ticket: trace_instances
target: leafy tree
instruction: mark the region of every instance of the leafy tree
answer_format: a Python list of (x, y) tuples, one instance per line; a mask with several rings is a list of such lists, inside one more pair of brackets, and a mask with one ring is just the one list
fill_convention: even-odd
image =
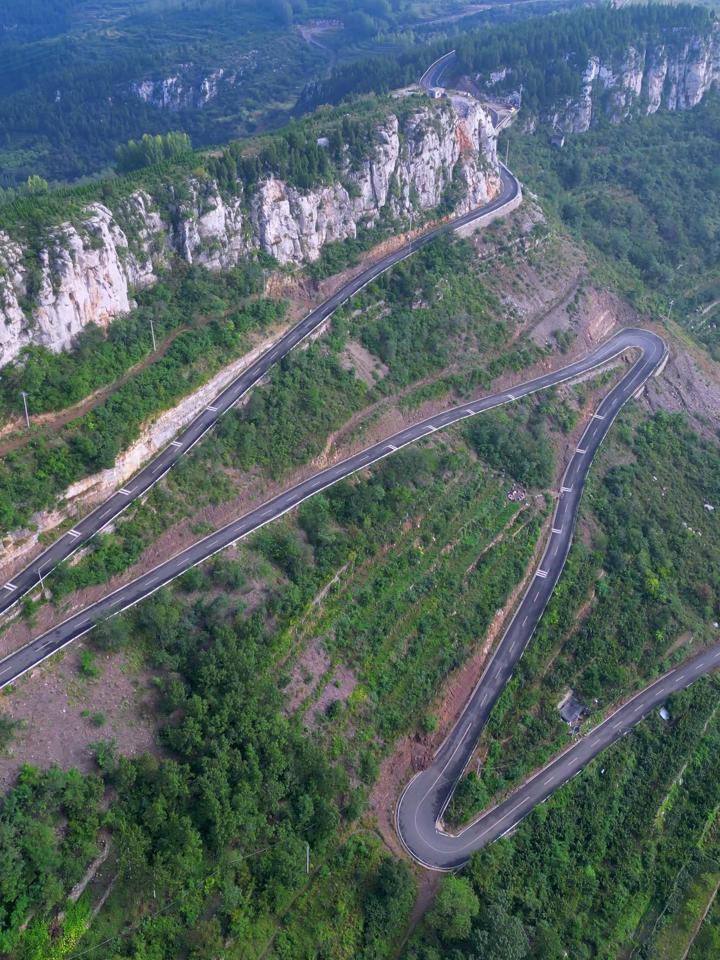
[(480, 907), (479, 901), (470, 883), (465, 877), (452, 875), (443, 879), (428, 921), (434, 929), (444, 940), (453, 941), (468, 939), (473, 921), (478, 914)]
[(507, 903), (501, 898), (483, 907), (479, 929), (474, 930), (470, 939), (472, 953), (474, 960), (525, 960), (530, 954), (530, 944), (521, 920), (509, 913)]
[(186, 158), (191, 155), (192, 149), (190, 137), (185, 133), (177, 131), (172, 131), (163, 135), (156, 135), (144, 134), (140, 141), (130, 140), (127, 144), (118, 146), (116, 152), (116, 164), (118, 172), (126, 172), (170, 160)]

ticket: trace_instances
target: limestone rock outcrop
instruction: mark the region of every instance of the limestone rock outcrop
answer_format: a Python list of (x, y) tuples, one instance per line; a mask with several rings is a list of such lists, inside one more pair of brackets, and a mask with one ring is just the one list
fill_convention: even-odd
[(607, 118), (617, 123), (634, 115), (653, 114), (660, 109), (683, 110), (696, 106), (715, 84), (720, 84), (720, 24), (704, 35), (673, 44), (650, 44), (646, 46), (630, 46), (620, 60), (606, 62), (597, 57), (591, 57), (583, 74), (581, 95), (578, 99), (559, 106), (546, 118), (555, 129), (574, 133), (585, 132), (598, 119)]
[(304, 191), (272, 176), (246, 191), (238, 182), (236, 195), (229, 197), (208, 177), (188, 176), (181, 200), (160, 200), (139, 189), (111, 207), (98, 203), (89, 204), (80, 218), (51, 227), (39, 251), (25, 250), (19, 240), (0, 231), (0, 365), (14, 358), (25, 344), (34, 342), (55, 350), (64, 349), (89, 322), (104, 325), (132, 308), (133, 292), (154, 283), (160, 270), (169, 267), (175, 257), (214, 270), (228, 268), (260, 249), (282, 264), (313, 262), (327, 243), (357, 236), (358, 229), (375, 225), (379, 220), (447, 208), (449, 199), (458, 214), (491, 199), (500, 187), (495, 134), (489, 114), (474, 99), (458, 96), (438, 103), (429, 101), (408, 112), (391, 113), (379, 124), (373, 146), (361, 163), (347, 161), (335, 182)]

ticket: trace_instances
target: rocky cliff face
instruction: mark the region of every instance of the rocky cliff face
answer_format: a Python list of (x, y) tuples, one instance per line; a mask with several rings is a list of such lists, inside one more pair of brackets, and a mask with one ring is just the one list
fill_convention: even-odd
[(618, 122), (635, 114), (651, 114), (662, 108), (670, 110), (684, 110), (696, 106), (713, 86), (720, 83), (720, 25), (716, 25), (707, 36), (690, 38), (681, 43), (649, 45), (645, 47), (630, 47), (622, 58), (612, 62), (606, 62), (597, 57), (590, 58), (583, 76), (581, 97), (577, 100), (565, 103), (543, 119), (556, 129), (565, 132), (584, 132), (597, 120), (604, 117)]
[(174, 73), (159, 77), (145, 77), (130, 83), (130, 93), (145, 103), (173, 112), (185, 109), (200, 109), (212, 101), (224, 95), (229, 95), (242, 80), (244, 75), (256, 68), (257, 64), (258, 51), (254, 50), (247, 54), (237, 57), (232, 68), (220, 67), (204, 71), (191, 64), (181, 64)]
[(65, 348), (85, 325), (92, 322), (104, 325), (132, 307), (132, 292), (154, 283), (159, 271), (178, 257), (214, 270), (227, 268), (260, 249), (284, 264), (316, 261), (326, 243), (356, 236), (358, 228), (374, 226), (380, 219), (433, 210), (446, 198), (449, 186), (460, 187), (456, 211), (461, 213), (490, 199), (499, 189), (495, 134), (488, 114), (475, 100), (459, 97), (438, 104), (429, 101), (401, 120), (391, 113), (378, 128), (375, 144), (362, 163), (351, 166), (349, 159), (337, 183), (302, 191), (276, 178), (266, 179), (246, 194), (239, 183), (236, 197), (222, 196), (213, 179), (189, 177), (185, 200), (162, 205), (145, 191), (134, 192), (113, 209), (99, 203), (90, 204), (81, 219), (52, 228), (37, 258), (26, 253), (19, 242), (0, 230), (0, 364), (10, 361), (26, 343), (35, 342), (57, 351)]

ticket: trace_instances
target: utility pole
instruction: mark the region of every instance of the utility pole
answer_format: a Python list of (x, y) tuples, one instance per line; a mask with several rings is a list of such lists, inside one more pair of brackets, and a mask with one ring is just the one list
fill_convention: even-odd
[(306, 842), (306, 874), (310, 875), (309, 874), (310, 870), (310, 846), (308, 842)]
[(23, 398), (25, 417), (28, 430), (30, 429), (30, 423), (27, 402), (28, 393), (24, 391), (20, 391)]
[(153, 351), (156, 352), (157, 348), (156, 344), (156, 340), (154, 330), (154, 326), (152, 316), (149, 319), (152, 339), (153, 345)]

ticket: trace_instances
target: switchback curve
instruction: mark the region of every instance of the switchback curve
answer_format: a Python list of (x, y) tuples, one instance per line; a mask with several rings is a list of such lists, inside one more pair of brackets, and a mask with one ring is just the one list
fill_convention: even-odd
[[(663, 362), (666, 350), (663, 341), (650, 331), (628, 328), (621, 331), (586, 356), (556, 371), (542, 375), (503, 392), (462, 404), (419, 422), (315, 474), (176, 554), (129, 583), (109, 593), (0, 661), (0, 688), (12, 683), (22, 674), (93, 628), (95, 624), (133, 605), (181, 575), (185, 571), (285, 513), (315, 494), (392, 454), (397, 450), (449, 425), (539, 391), (577, 378), (601, 367), (633, 347), (641, 351), (640, 359), (606, 397), (601, 407), (608, 415), (598, 413), (586, 432), (586, 442), (595, 448), (607, 429), (597, 426), (611, 421), (622, 402), (638, 390), (645, 381)], [(575, 491), (562, 491), (558, 508), (561, 517), (573, 518), (588, 461), (576, 454), (570, 467), (571, 480), (577, 463), (580, 470)], [(561, 544), (563, 561), (569, 545), (571, 530), (569, 525), (550, 545)], [(545, 603), (540, 607), (534, 607), (539, 616)]]

